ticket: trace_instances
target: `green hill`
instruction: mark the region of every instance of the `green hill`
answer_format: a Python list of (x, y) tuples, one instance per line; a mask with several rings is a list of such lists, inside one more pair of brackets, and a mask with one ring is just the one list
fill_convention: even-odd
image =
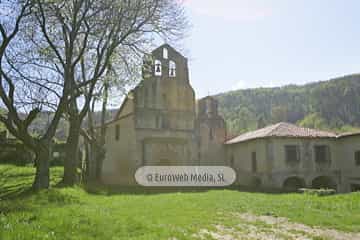
[(352, 131), (360, 127), (360, 74), (356, 74), (342, 77), (320, 82), (312, 83), (300, 86), (296, 85), (290, 85), (282, 87), (249, 89), (231, 91), (214, 96), (219, 100), (219, 110), (226, 120), (228, 129), (230, 134), (237, 134), (246, 131), (255, 129), (260, 126), (282, 121), (296, 123), (302, 126), (342, 132), (347, 131)]
[[(29, 128), (31, 132), (35, 135), (43, 135), (49, 123), (53, 117), (54, 114), (52, 112), (48, 112), (44, 111), (45, 112), (41, 112), (30, 126)], [(56, 133), (55, 138), (60, 141), (65, 141), (67, 137), (69, 127), (66, 119), (61, 119), (58, 126)], [(106, 121), (113, 119), (118, 109), (109, 109), (106, 116)], [(93, 115), (95, 125), (99, 125), (101, 121), (101, 112), (95, 112), (94, 117)], [(5, 128), (4, 124), (0, 122), (0, 131), (4, 130)], [(86, 117), (83, 123), (83, 127), (86, 128), (87, 126), (87, 119)], [(20, 117), (25, 118), (27, 114), (23, 113), (20, 113)], [(2, 112), (4, 114), (7, 112), (2, 108), (0, 108), (0, 113)]]
[[(356, 74), (333, 79), (326, 81), (312, 83), (304, 85), (290, 85), (282, 87), (247, 89), (227, 92), (213, 96), (219, 100), (219, 111), (224, 117), (227, 123), (228, 132), (232, 135), (255, 129), (259, 126), (264, 126), (273, 123), (284, 121), (298, 124), (307, 127), (340, 132), (352, 131), (360, 129), (360, 74)], [(48, 122), (49, 114), (45, 112), (31, 125), (31, 130), (35, 133), (41, 133)], [(56, 136), (60, 140), (65, 140), (67, 133), (68, 125), (66, 121), (62, 120), (59, 125)], [(117, 109), (109, 109), (107, 116), (107, 120), (112, 119), (117, 111)], [(97, 112), (94, 117), (95, 122), (99, 125), (101, 113)]]

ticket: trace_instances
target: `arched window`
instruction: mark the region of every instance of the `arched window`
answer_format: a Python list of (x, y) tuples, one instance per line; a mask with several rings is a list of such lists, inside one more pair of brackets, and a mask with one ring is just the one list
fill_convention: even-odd
[(155, 60), (154, 71), (154, 75), (157, 76), (161, 76), (162, 74), (162, 70), (161, 61), (157, 60)]
[(176, 65), (174, 61), (169, 61), (169, 76), (172, 77), (176, 77)]
[(163, 57), (164, 59), (168, 59), (168, 52), (167, 48), (163, 48)]

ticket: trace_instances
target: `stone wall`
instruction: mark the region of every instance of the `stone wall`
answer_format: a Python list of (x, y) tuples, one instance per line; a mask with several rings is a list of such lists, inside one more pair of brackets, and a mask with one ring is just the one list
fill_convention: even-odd
[[(144, 69), (142, 82), (129, 94), (114, 121), (107, 125), (106, 138), (106, 155), (103, 165), (102, 180), (109, 184), (130, 185), (135, 184), (134, 175), (137, 168), (146, 165), (195, 165), (199, 164), (198, 153), (198, 145), (196, 132), (195, 94), (189, 82), (187, 64), (187, 59), (182, 56), (171, 47), (165, 44), (152, 52), (151, 60), (146, 63), (150, 65)], [(119, 136), (115, 137), (117, 131)], [(160, 69), (160, 73), (155, 72)]]
[(199, 153), (200, 165), (223, 165), (224, 161), (225, 151), (224, 144), (226, 137), (226, 128), (224, 119), (218, 114), (218, 101), (211, 97), (206, 97), (197, 101), (197, 127), (199, 142)]
[[(353, 162), (353, 158), (352, 153), (341, 153), (343, 150), (337, 139), (323, 138), (310, 139), (292, 138), (267, 138), (265, 139), (258, 139), (226, 146), (227, 158), (228, 164), (234, 168), (238, 174), (238, 180), (237, 184), (244, 185), (259, 184), (256, 180), (260, 180), (262, 186), (270, 188), (285, 188), (287, 183), (295, 182), (302, 183), (303, 187), (314, 187), (318, 183), (323, 183), (327, 181), (329, 185), (333, 184), (336, 185), (338, 191), (344, 191), (344, 186), (343, 175), (350, 176), (349, 172), (342, 170), (347, 165), (343, 162)], [(315, 146), (325, 146), (329, 146), (330, 156), (330, 162), (325, 164), (320, 164), (315, 161)], [(286, 160), (285, 146), (298, 146), (299, 156), (299, 161), (294, 163)], [(256, 151), (256, 170), (254, 170), (253, 155)], [(354, 171), (354, 177), (358, 172)], [(360, 147), (356, 144), (355, 148)]]
[(343, 192), (347, 192), (353, 190), (360, 190), (360, 165), (356, 163), (355, 152), (360, 151), (360, 135), (353, 135), (355, 136), (342, 137), (337, 140), (338, 147), (338, 151), (336, 157), (337, 165), (341, 172), (341, 184)]

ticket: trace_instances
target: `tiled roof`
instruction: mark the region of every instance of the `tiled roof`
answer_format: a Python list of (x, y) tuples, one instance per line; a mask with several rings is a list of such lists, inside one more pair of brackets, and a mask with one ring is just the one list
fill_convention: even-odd
[(356, 136), (360, 135), (360, 132), (358, 131), (354, 132), (350, 132), (339, 134), (337, 137), (339, 138), (352, 136)]
[(226, 144), (232, 144), (246, 141), (254, 139), (272, 137), (287, 137), (310, 138), (336, 138), (337, 136), (335, 133), (300, 127), (296, 125), (289, 123), (281, 122), (276, 124), (272, 125), (253, 131), (242, 134), (234, 138), (227, 141)]

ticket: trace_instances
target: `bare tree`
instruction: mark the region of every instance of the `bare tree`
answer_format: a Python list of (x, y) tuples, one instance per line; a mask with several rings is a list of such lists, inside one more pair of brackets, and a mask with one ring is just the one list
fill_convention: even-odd
[[(36, 166), (36, 173), (33, 185), (34, 189), (49, 188), (49, 163), (51, 142), (62, 114), (66, 110), (67, 102), (67, 95), (55, 80), (48, 80), (52, 76), (49, 65), (44, 62), (40, 54), (31, 52), (33, 45), (24, 40), (23, 30), (27, 28), (25, 19), (27, 19), (33, 14), (34, 8), (34, 2), (30, 0), (20, 0), (16, 1), (0, 1), (0, 31), (1, 35), (0, 48), (0, 96), (3, 106), (6, 110), (5, 114), (0, 115), (0, 120), (12, 134), (20, 140), (36, 154), (35, 164)], [(29, 130), (29, 127), (34, 121), (42, 110), (51, 108), (53, 106), (55, 110), (53, 116), (42, 136), (33, 136)], [(31, 57), (32, 61), (28, 61)]]
[(89, 110), (98, 82), (102, 80), (108, 69), (109, 65), (114, 58), (119, 49), (131, 50), (135, 54), (139, 54), (154, 41), (155, 35), (170, 38), (180, 38), (186, 28), (186, 23), (183, 10), (176, 1), (168, 0), (95, 0), (47, 1), (37, 0), (36, 13), (36, 19), (48, 44), (51, 58), (63, 74), (63, 81), (70, 93), (67, 111), (69, 122), (69, 132), (67, 140), (67, 147), (66, 160), (64, 164), (64, 173), (63, 182), (68, 185), (74, 184), (77, 179), (77, 167), (79, 163), (78, 154), (78, 149), (81, 125)]
[[(109, 63), (108, 68), (103, 80), (99, 82), (95, 95), (92, 98), (90, 107), (87, 116), (87, 123), (81, 133), (85, 139), (85, 145), (86, 153), (85, 164), (83, 164), (83, 177), (88, 181), (98, 180), (101, 174), (102, 162), (106, 154), (105, 150), (106, 120), (109, 118), (107, 108), (110, 101), (114, 98), (118, 100), (122, 98), (126, 95), (128, 89), (134, 86), (140, 78), (140, 74), (142, 58), (134, 56), (133, 53), (122, 49), (115, 55), (118, 57)], [(97, 122), (94, 120), (95, 110), (95, 106), (98, 106), (97, 110), (100, 115)]]

